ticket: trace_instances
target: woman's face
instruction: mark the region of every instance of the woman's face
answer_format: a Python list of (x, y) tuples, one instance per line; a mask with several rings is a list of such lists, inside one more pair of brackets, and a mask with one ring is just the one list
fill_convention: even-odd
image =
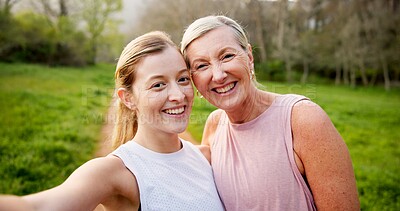
[(190, 79), (190, 75), (184, 60), (179, 51), (171, 47), (169, 47), (160, 53), (153, 54), (145, 57), (138, 65), (135, 77), (135, 81), (132, 87), (134, 104), (137, 111), (139, 128), (147, 130), (157, 132), (163, 131), (167, 133), (179, 133), (184, 131), (187, 127), (192, 106), (193, 98), (193, 89)]
[(244, 103), (249, 93), (249, 89), (252, 84), (250, 77), (250, 71), (253, 66), (253, 57), (251, 52), (251, 48), (247, 49), (243, 49), (235, 38), (233, 30), (229, 26), (224, 26), (215, 29), (196, 39), (188, 46), (186, 51), (194, 84), (198, 90), (209, 102), (217, 107), (227, 111), (236, 109)]

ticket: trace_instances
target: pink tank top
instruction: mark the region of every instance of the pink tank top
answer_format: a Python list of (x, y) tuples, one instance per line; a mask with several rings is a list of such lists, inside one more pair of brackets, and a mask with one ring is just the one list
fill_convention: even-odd
[(293, 105), (300, 100), (308, 99), (303, 96), (295, 95), (282, 95), (277, 97), (270, 107), (258, 117), (249, 122), (242, 124), (236, 124), (230, 123), (227, 115), (223, 111), (220, 119), (211, 148), (212, 156), (212, 166), (216, 184), (221, 198), (227, 210), (316, 210), (312, 194), (297, 167), (294, 158), (292, 142), (291, 119), (291, 113)]

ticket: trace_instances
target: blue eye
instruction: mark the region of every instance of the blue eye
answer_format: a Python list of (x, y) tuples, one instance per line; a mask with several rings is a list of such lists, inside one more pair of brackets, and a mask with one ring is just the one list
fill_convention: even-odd
[(161, 88), (166, 85), (165, 84), (165, 83), (158, 82), (160, 83), (156, 83), (151, 86), (151, 88)]
[(178, 82), (182, 83), (190, 81), (190, 77), (186, 76), (188, 77), (182, 77), (178, 79)]

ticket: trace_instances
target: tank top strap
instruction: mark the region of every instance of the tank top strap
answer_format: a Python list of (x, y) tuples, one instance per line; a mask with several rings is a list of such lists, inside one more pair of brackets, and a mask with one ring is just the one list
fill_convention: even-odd
[[(285, 142), (288, 153), (289, 158), (291, 165), (291, 167), (296, 179), (298, 182), (302, 187), (305, 192), (305, 196), (307, 197), (307, 200), (311, 201), (313, 205), (314, 203), (312, 195), (312, 194), (305, 180), (301, 174), (299, 170), (295, 161), (293, 143), (292, 129), (291, 125), (292, 111), (295, 104), (301, 101), (306, 100), (310, 100), (310, 99), (300, 95), (291, 94), (287, 94), (282, 97), (280, 102), (283, 107), (284, 105), (283, 114), (285, 119), (284, 124), (284, 128)], [(315, 207), (311, 209), (315, 209)]]

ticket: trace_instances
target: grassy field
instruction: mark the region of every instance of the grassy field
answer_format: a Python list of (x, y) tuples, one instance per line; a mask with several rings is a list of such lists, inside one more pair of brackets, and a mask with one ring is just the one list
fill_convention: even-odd
[[(0, 193), (25, 194), (34, 192), (60, 184), (73, 170), (93, 156), (100, 133), (100, 129), (106, 120), (104, 115), (108, 108), (113, 88), (114, 65), (100, 65), (88, 68), (51, 68), (43, 66), (22, 64), (0, 64)], [(380, 88), (352, 88), (310, 84), (306, 85), (289, 85), (269, 82), (264, 84), (266, 90), (281, 93), (295, 93), (305, 95), (320, 105), (329, 115), (348, 145), (353, 161), (361, 203), (363, 210), (400, 210), (400, 149), (399, 145), (400, 137), (400, 90), (386, 92)], [(203, 125), (209, 113), (215, 108), (202, 99), (196, 97), (189, 130), (197, 140), (201, 140)]]
[(99, 131), (103, 123), (103, 115), (107, 110), (113, 85), (113, 77), (114, 67), (110, 65), (101, 65), (89, 68), (51, 68), (43, 66), (21, 64), (17, 65), (0, 64), (0, 189), (0, 193), (23, 194), (34, 192), (60, 184), (78, 166), (91, 158), (100, 135)]

